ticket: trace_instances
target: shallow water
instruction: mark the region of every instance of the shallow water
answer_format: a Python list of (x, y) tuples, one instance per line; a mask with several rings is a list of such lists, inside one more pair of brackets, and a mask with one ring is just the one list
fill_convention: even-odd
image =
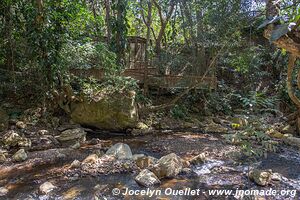
[[(153, 190), (170, 188), (175, 189), (183, 189), (187, 188), (196, 189), (201, 189), (201, 193), (195, 197), (159, 195), (160, 198), (175, 199), (223, 199), (226, 197), (209, 197), (206, 193), (202, 193), (210, 189), (235, 189), (260, 188), (247, 179), (248, 166), (238, 164), (236, 158), (230, 156), (232, 152), (239, 150), (234, 146), (225, 143), (220, 135), (212, 135), (183, 132), (185, 133), (163, 134), (152, 136), (143, 136), (132, 138), (123, 137), (103, 138), (107, 144), (114, 144), (118, 142), (123, 142), (128, 144), (132, 149), (133, 153), (141, 153), (159, 158), (164, 155), (174, 152), (184, 158), (187, 158), (200, 153), (204, 151), (209, 153), (209, 158), (207, 162), (192, 168), (193, 172), (189, 174), (181, 174), (175, 179), (165, 179), (160, 186), (152, 187)], [(74, 176), (67, 176), (61, 173), (61, 169), (65, 165), (59, 165), (55, 166), (46, 166), (25, 175), (13, 178), (3, 185), (9, 189), (9, 195), (0, 199), (40, 199), (44, 200), (49, 199), (92, 199), (96, 196), (100, 199), (157, 199), (157, 197), (135, 196), (135, 197), (123, 195), (119, 196), (112, 195), (112, 188), (118, 188), (124, 192), (127, 188), (135, 190), (141, 190), (145, 188), (139, 186), (134, 180), (135, 174), (130, 173), (80, 177)], [(281, 152), (271, 154), (266, 158), (260, 160), (255, 163), (260, 169), (270, 169), (283, 175), (282, 182), (276, 185), (272, 185), (265, 188), (266, 189), (271, 187), (284, 189), (288, 188), (300, 190), (300, 156), (298, 152), (284, 147)], [(50, 181), (59, 188), (47, 195), (40, 195), (38, 191), (39, 186), (46, 181)], [(225, 199), (236, 199), (232, 196)], [(78, 160), (84, 159), (84, 155)]]
[(212, 173), (211, 172), (211, 170), (215, 167), (223, 166), (224, 165), (224, 161), (214, 160), (208, 160), (207, 162), (201, 165), (196, 167), (193, 171), (199, 176), (206, 174)]

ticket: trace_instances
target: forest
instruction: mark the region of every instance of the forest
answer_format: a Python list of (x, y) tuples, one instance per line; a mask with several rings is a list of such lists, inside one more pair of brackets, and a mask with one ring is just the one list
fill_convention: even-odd
[(162, 199), (167, 200), (237, 199), (241, 200), (300, 199), (300, 61), (300, 0), (30, 0), (0, 0), (0, 200), (79, 200), (83, 199), (108, 200)]

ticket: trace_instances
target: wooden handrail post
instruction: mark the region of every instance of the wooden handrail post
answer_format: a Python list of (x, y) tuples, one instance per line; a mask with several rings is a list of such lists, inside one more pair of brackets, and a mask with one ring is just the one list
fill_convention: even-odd
[(148, 61), (146, 60), (144, 67), (144, 94), (145, 96), (148, 95)]

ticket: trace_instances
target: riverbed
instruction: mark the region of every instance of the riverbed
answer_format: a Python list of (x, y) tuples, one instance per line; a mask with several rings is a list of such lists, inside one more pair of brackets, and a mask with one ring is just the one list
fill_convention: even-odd
[[(97, 138), (102, 145), (84, 145), (73, 154), (68, 155), (62, 162), (47, 166), (42, 166), (37, 169), (13, 176), (0, 182), (1, 186), (8, 188), (9, 192), (6, 196), (0, 199), (73, 199), (238, 199), (243, 197), (235, 197), (231, 195), (227, 197), (223, 196), (209, 196), (209, 191), (213, 189), (244, 190), (267, 190), (271, 188), (275, 190), (296, 190), (299, 195), (300, 189), (300, 156), (299, 151), (290, 147), (282, 146), (277, 153), (269, 153), (266, 157), (245, 162), (245, 157), (241, 156), (239, 147), (228, 143), (224, 139), (221, 134), (206, 134), (199, 132), (179, 132), (167, 131), (154, 134), (150, 134), (145, 136), (107, 136), (103, 137), (93, 134), (88, 134), (88, 139)], [(148, 189), (138, 185), (134, 180), (136, 172), (127, 173), (101, 174), (96, 175), (68, 174), (67, 170), (74, 158), (81, 161), (98, 148), (104, 151), (110, 146), (119, 142), (126, 143), (131, 147), (133, 154), (143, 154), (157, 158), (171, 153), (175, 153), (183, 159), (187, 159), (192, 157), (201, 153), (205, 153), (207, 157), (207, 163), (191, 166), (191, 172), (179, 174), (176, 178), (170, 179), (163, 179), (161, 185), (149, 188), (154, 191), (158, 190), (163, 192), (153, 196), (140, 194), (132, 196), (125, 194), (114, 195), (112, 191), (116, 187), (122, 194), (128, 190), (138, 191)], [(280, 181), (271, 182), (268, 186), (262, 187), (258, 186), (247, 178), (248, 171), (252, 168), (270, 169), (274, 172), (280, 174)], [(201, 191), (196, 195), (172, 195), (167, 192), (169, 187), (173, 190), (184, 190), (188, 188), (195, 190), (199, 189)], [(57, 188), (48, 194), (44, 195), (39, 193), (39, 186), (46, 181), (53, 183)], [(265, 199), (298, 199), (300, 196), (277, 195)]]

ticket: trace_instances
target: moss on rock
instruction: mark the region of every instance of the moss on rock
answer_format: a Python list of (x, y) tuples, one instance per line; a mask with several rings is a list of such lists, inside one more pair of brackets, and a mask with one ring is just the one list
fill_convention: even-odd
[(94, 127), (101, 129), (112, 130), (123, 130), (135, 127), (138, 119), (135, 102), (135, 92), (131, 92), (128, 94), (116, 93), (91, 99), (86, 98), (81, 102), (73, 102), (71, 105), (71, 117), (74, 122), (83, 125)]

